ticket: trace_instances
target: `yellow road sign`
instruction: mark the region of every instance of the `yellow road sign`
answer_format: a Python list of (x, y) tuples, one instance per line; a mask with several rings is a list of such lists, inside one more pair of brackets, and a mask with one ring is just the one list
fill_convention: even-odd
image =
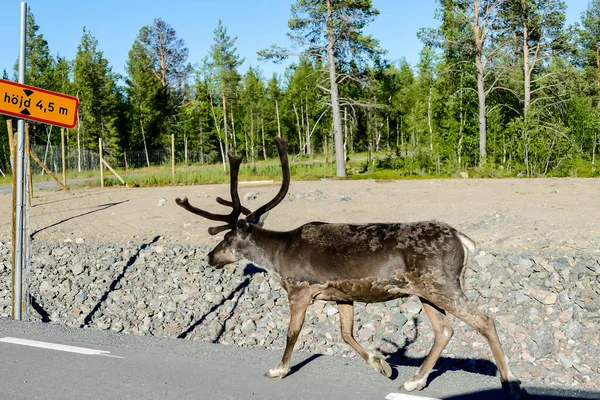
[(5, 114), (24, 119), (32, 120), (49, 124), (69, 128), (75, 128), (77, 121), (77, 115), (79, 102), (78, 98), (30, 86), (20, 84), (0, 79), (0, 114)]

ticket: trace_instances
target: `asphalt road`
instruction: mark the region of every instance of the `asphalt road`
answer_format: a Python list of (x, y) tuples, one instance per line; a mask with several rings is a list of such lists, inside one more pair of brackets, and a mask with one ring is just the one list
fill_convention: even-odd
[[(263, 373), (278, 363), (282, 351), (241, 348), (175, 339), (136, 336), (86, 329), (69, 328), (61, 325), (35, 322), (16, 322), (0, 317), (0, 397), (7, 400), (56, 399), (233, 399), (349, 400), (358, 399), (384, 399), (392, 393), (400, 393), (402, 400), (416, 399), (420, 396), (442, 399), (496, 399), (507, 398), (501, 390), (498, 378), (459, 371), (447, 371), (435, 377), (426, 389), (410, 396), (398, 390), (398, 386), (412, 375), (415, 369), (410, 367), (397, 367), (392, 379), (387, 379), (375, 372), (361, 360), (314, 355), (300, 352), (294, 353), (292, 374), (282, 380), (264, 378)], [(87, 355), (10, 343), (16, 339), (25, 339), (103, 351), (101, 355)], [(535, 399), (554, 399), (575, 398), (600, 399), (600, 393), (587, 393), (575, 391), (528, 388), (530, 393), (545, 393), (550, 395), (530, 396)]]

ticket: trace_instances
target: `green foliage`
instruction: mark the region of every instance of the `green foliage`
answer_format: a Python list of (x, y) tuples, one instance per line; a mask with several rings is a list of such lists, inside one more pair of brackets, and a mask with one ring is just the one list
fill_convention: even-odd
[[(290, 12), (289, 37), (300, 50), (300, 57), (280, 76), (265, 77), (257, 66), (240, 71), (243, 61), (238, 54), (235, 41), (220, 20), (216, 26), (210, 51), (192, 74), (185, 42), (177, 36), (175, 29), (160, 18), (141, 28), (129, 51), (124, 78), (114, 74), (97, 41), (85, 27), (74, 61), (53, 55), (33, 15), (29, 11), (27, 83), (80, 97), (78, 129), (66, 131), (70, 151), (97, 150), (99, 137), (103, 139), (106, 159), (119, 165), (123, 152), (170, 152), (171, 134), (175, 139), (178, 174), (173, 180), (168, 169), (135, 170), (129, 177), (136, 185), (154, 185), (227, 181), (226, 150), (243, 155), (249, 164), (242, 170), (246, 180), (279, 176), (275, 158), (276, 152), (271, 139), (278, 134), (288, 140), (293, 172), (297, 178), (308, 179), (334, 175), (334, 136), (344, 138), (347, 174), (354, 179), (385, 179), (457, 176), (463, 171), (477, 177), (598, 176), (600, 137), (600, 27), (600, 0), (591, 0), (578, 26), (565, 27), (563, 0), (478, 0), (479, 14), (475, 13), (474, 1), (438, 0), (438, 28), (422, 29), (418, 34), (424, 44), (418, 65), (412, 66), (405, 60), (387, 61), (377, 39), (364, 32), (378, 14), (371, 0), (295, 0)], [(60, 138), (60, 129), (31, 123), (32, 142), (52, 150)], [(10, 171), (5, 117), (0, 118), (0, 170)], [(259, 53), (265, 59), (281, 61), (297, 52), (275, 46)], [(475, 36), (476, 20), (485, 31)], [(334, 32), (332, 47), (327, 32)], [(333, 66), (328, 49), (333, 49), (334, 71)], [(332, 93), (337, 86), (336, 103)]]
[(98, 140), (101, 138), (105, 140), (105, 147), (108, 152), (120, 153), (122, 149), (122, 140), (125, 132), (118, 129), (123, 127), (118, 121), (123, 117), (118, 113), (122, 110), (119, 103), (124, 100), (116, 83), (117, 77), (112, 71), (107, 59), (103, 57), (103, 52), (98, 49), (98, 40), (84, 27), (81, 42), (78, 47), (73, 70), (73, 90), (80, 99), (78, 129), (78, 135), (85, 148), (97, 151), (99, 144)]
[(135, 40), (129, 53), (126, 68), (127, 73), (125, 90), (127, 95), (130, 132), (126, 139), (127, 149), (155, 148), (162, 145), (167, 141), (162, 136), (167, 119), (172, 113), (168, 89), (161, 84), (160, 80), (150, 67), (151, 62), (149, 53), (149, 49), (145, 48), (140, 41)]

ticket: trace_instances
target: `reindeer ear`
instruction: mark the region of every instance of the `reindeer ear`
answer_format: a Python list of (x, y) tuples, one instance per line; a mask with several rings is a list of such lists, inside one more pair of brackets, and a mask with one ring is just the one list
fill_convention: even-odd
[(246, 219), (247, 223), (259, 226), (260, 227), (262, 227), (268, 215), (268, 212), (267, 212), (257, 217), (259, 218), (256, 218), (251, 215), (247, 218)]
[(256, 224), (257, 225), (260, 227), (262, 227), (263, 226), (266, 219), (268, 215), (268, 212), (266, 212), (266, 213), (260, 216)]

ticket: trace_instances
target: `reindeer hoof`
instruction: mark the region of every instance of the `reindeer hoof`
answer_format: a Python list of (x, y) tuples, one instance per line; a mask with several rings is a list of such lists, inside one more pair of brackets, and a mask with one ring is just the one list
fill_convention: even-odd
[(517, 379), (515, 377), (515, 380), (508, 381), (506, 382), (502, 382), (502, 386), (505, 391), (509, 392), (512, 398), (517, 399), (528, 399), (527, 392), (521, 389), (521, 382)]
[(392, 370), (389, 364), (385, 361), (385, 357), (381, 355), (371, 355), (370, 354), (368, 364), (373, 367), (376, 371), (389, 378), (392, 374)]
[(426, 385), (427, 381), (427, 377), (424, 377), (420, 379), (415, 379), (415, 377), (412, 378), (412, 379), (404, 383), (403, 387), (406, 391), (411, 392), (409, 391), (422, 390)]
[(289, 368), (287, 369), (279, 367), (278, 367), (271, 369), (263, 375), (266, 377), (271, 378), (277, 378), (281, 379), (285, 377), (289, 372)]

